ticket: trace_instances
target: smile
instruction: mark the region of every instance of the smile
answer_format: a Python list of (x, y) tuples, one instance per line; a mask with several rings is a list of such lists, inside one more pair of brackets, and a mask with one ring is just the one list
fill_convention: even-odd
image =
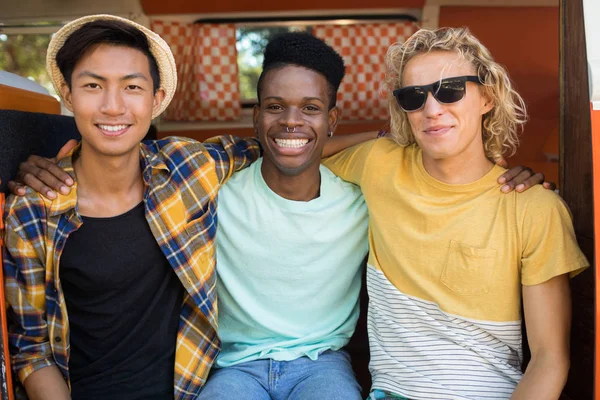
[(103, 130), (105, 131), (112, 132), (116, 132), (121, 131), (127, 128), (128, 128), (129, 125), (100, 125), (99, 123), (98, 127)]
[(434, 136), (434, 137), (438, 136), (442, 136), (448, 132), (452, 129), (452, 126), (433, 126), (435, 127), (431, 127), (424, 130), (424, 133), (430, 136)]
[(309, 141), (308, 139), (281, 139), (275, 138), (277, 139), (274, 139), (278, 147), (287, 148), (300, 148), (306, 145)]

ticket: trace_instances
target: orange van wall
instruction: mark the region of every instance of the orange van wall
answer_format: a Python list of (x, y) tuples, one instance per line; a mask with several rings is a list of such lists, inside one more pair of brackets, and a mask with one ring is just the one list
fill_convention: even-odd
[(517, 154), (510, 159), (511, 165), (524, 164), (544, 173), (549, 180), (558, 183), (558, 163), (547, 163), (543, 150), (558, 154), (559, 99), (559, 7), (441, 7), (438, 26), (467, 26), (482, 42), (490, 51), (496, 60), (506, 66), (517, 89), (524, 99), (528, 108), (530, 120), (526, 125)]

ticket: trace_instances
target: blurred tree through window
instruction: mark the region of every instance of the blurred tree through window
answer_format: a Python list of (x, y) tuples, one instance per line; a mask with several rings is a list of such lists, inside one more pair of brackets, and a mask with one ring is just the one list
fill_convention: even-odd
[(51, 36), (50, 34), (0, 34), (0, 70), (10, 72), (37, 82), (47, 89), (52, 95), (56, 95), (46, 71), (45, 65), (47, 49)]
[(241, 27), (237, 28), (236, 35), (237, 44), (239, 77), (241, 100), (246, 103), (253, 103), (257, 101), (256, 93), (256, 89), (259, 77), (262, 71), (263, 54), (266, 46), (270, 39), (279, 34), (291, 31), (298, 31), (308, 29), (304, 26), (268, 26), (256, 27), (253, 26), (249, 27)]

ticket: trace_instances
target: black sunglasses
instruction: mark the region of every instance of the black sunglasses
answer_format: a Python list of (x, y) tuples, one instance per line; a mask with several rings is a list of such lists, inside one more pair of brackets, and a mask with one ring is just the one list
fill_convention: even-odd
[(404, 111), (409, 112), (419, 110), (425, 105), (429, 91), (434, 97), (440, 103), (448, 104), (457, 102), (464, 98), (466, 90), (466, 81), (482, 84), (478, 76), (459, 76), (446, 78), (428, 85), (403, 87), (392, 91), (399, 105)]

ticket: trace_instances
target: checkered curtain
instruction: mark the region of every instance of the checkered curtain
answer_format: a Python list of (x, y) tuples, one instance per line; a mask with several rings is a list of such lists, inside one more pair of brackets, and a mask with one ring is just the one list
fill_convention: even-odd
[(163, 120), (172, 121), (229, 121), (239, 119), (241, 110), (238, 76), (236, 40), (236, 30), (234, 24), (188, 24), (177, 22), (169, 22), (154, 20), (151, 25), (151, 29), (161, 36), (170, 46), (174, 56), (178, 72), (178, 82), (177, 91), (170, 105), (163, 115)]
[(385, 55), (390, 45), (397, 42), (403, 42), (418, 29), (412, 21), (393, 23), (376, 23), (349, 25), (318, 25), (313, 28), (313, 34), (324, 40), (343, 56), (346, 67), (346, 74), (340, 86), (337, 99), (342, 111), (342, 117), (346, 120), (387, 120), (389, 115), (387, 101), (384, 93), (380, 89), (385, 73)]

